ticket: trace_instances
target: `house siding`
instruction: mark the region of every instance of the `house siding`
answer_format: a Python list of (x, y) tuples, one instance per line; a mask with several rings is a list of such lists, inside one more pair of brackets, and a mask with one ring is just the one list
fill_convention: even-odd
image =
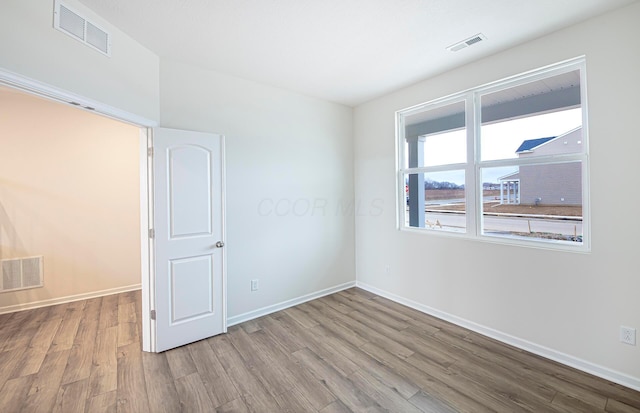
[(521, 204), (536, 204), (536, 200), (540, 198), (539, 204), (544, 205), (582, 205), (582, 171), (580, 162), (572, 162), (570, 163), (520, 166), (520, 180), (521, 184), (520, 193), (520, 200)]
[[(528, 205), (538, 204), (543, 205), (582, 205), (582, 170), (580, 162), (571, 163), (535, 165), (521, 166), (519, 175), (520, 181), (520, 203)], [(563, 154), (580, 153), (583, 149), (582, 127), (580, 127), (538, 146), (529, 152), (524, 152), (517, 155), (521, 158)]]

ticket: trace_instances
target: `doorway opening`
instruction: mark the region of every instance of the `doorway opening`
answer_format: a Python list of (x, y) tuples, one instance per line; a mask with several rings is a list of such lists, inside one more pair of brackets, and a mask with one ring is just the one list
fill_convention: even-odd
[(157, 126), (154, 122), (14, 74), (0, 71), (0, 99), (11, 99), (11, 112), (4, 110), (0, 122), (6, 127), (19, 128), (31, 139), (20, 139), (20, 133), (1, 133), (0, 144), (6, 157), (0, 170), (0, 197), (0, 259), (42, 254), (44, 258), (44, 287), (0, 295), (0, 311), (11, 312), (138, 289), (142, 289), (142, 350), (151, 351), (151, 327), (149, 317), (149, 245), (147, 236), (149, 225), (147, 169), (148, 127)]

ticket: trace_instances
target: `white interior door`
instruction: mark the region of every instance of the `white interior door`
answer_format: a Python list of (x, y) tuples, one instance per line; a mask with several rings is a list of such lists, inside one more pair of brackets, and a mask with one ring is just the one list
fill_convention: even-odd
[(155, 319), (155, 351), (163, 351), (218, 334), (226, 331), (226, 307), (225, 303), (223, 201), (224, 182), (223, 175), (223, 137), (219, 135), (160, 128), (153, 128), (153, 213), (154, 275), (153, 280)]

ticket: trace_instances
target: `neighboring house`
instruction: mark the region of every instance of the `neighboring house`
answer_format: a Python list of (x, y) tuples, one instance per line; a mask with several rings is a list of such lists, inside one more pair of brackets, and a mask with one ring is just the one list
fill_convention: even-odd
[[(530, 165), (520, 166), (517, 171), (499, 178), (501, 191), (500, 202), (504, 204), (555, 205), (582, 205), (582, 177), (581, 166), (580, 162), (556, 164)], [(575, 153), (580, 152), (582, 143), (582, 128), (579, 127), (560, 136), (525, 140), (516, 151), (519, 158), (534, 156)]]
[(518, 171), (514, 172), (499, 178), (500, 184), (500, 204), (520, 204), (520, 176)]

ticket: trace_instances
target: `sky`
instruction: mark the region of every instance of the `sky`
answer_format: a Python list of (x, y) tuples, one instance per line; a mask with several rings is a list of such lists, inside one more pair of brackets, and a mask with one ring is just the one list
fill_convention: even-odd
[[(481, 161), (517, 158), (516, 150), (524, 140), (559, 136), (581, 125), (582, 121), (582, 112), (580, 108), (572, 109), (481, 126)], [(427, 136), (424, 145), (424, 153), (425, 166), (443, 165), (457, 163), (464, 163), (466, 156), (466, 130), (458, 130), (457, 131)], [(448, 171), (437, 173), (428, 173), (425, 178), (437, 181), (444, 181), (453, 182), (460, 185), (464, 183), (464, 171)], [(498, 178), (512, 172), (517, 171), (517, 167), (505, 167), (501, 168), (487, 168), (483, 170), (483, 182), (490, 182), (497, 183)]]

